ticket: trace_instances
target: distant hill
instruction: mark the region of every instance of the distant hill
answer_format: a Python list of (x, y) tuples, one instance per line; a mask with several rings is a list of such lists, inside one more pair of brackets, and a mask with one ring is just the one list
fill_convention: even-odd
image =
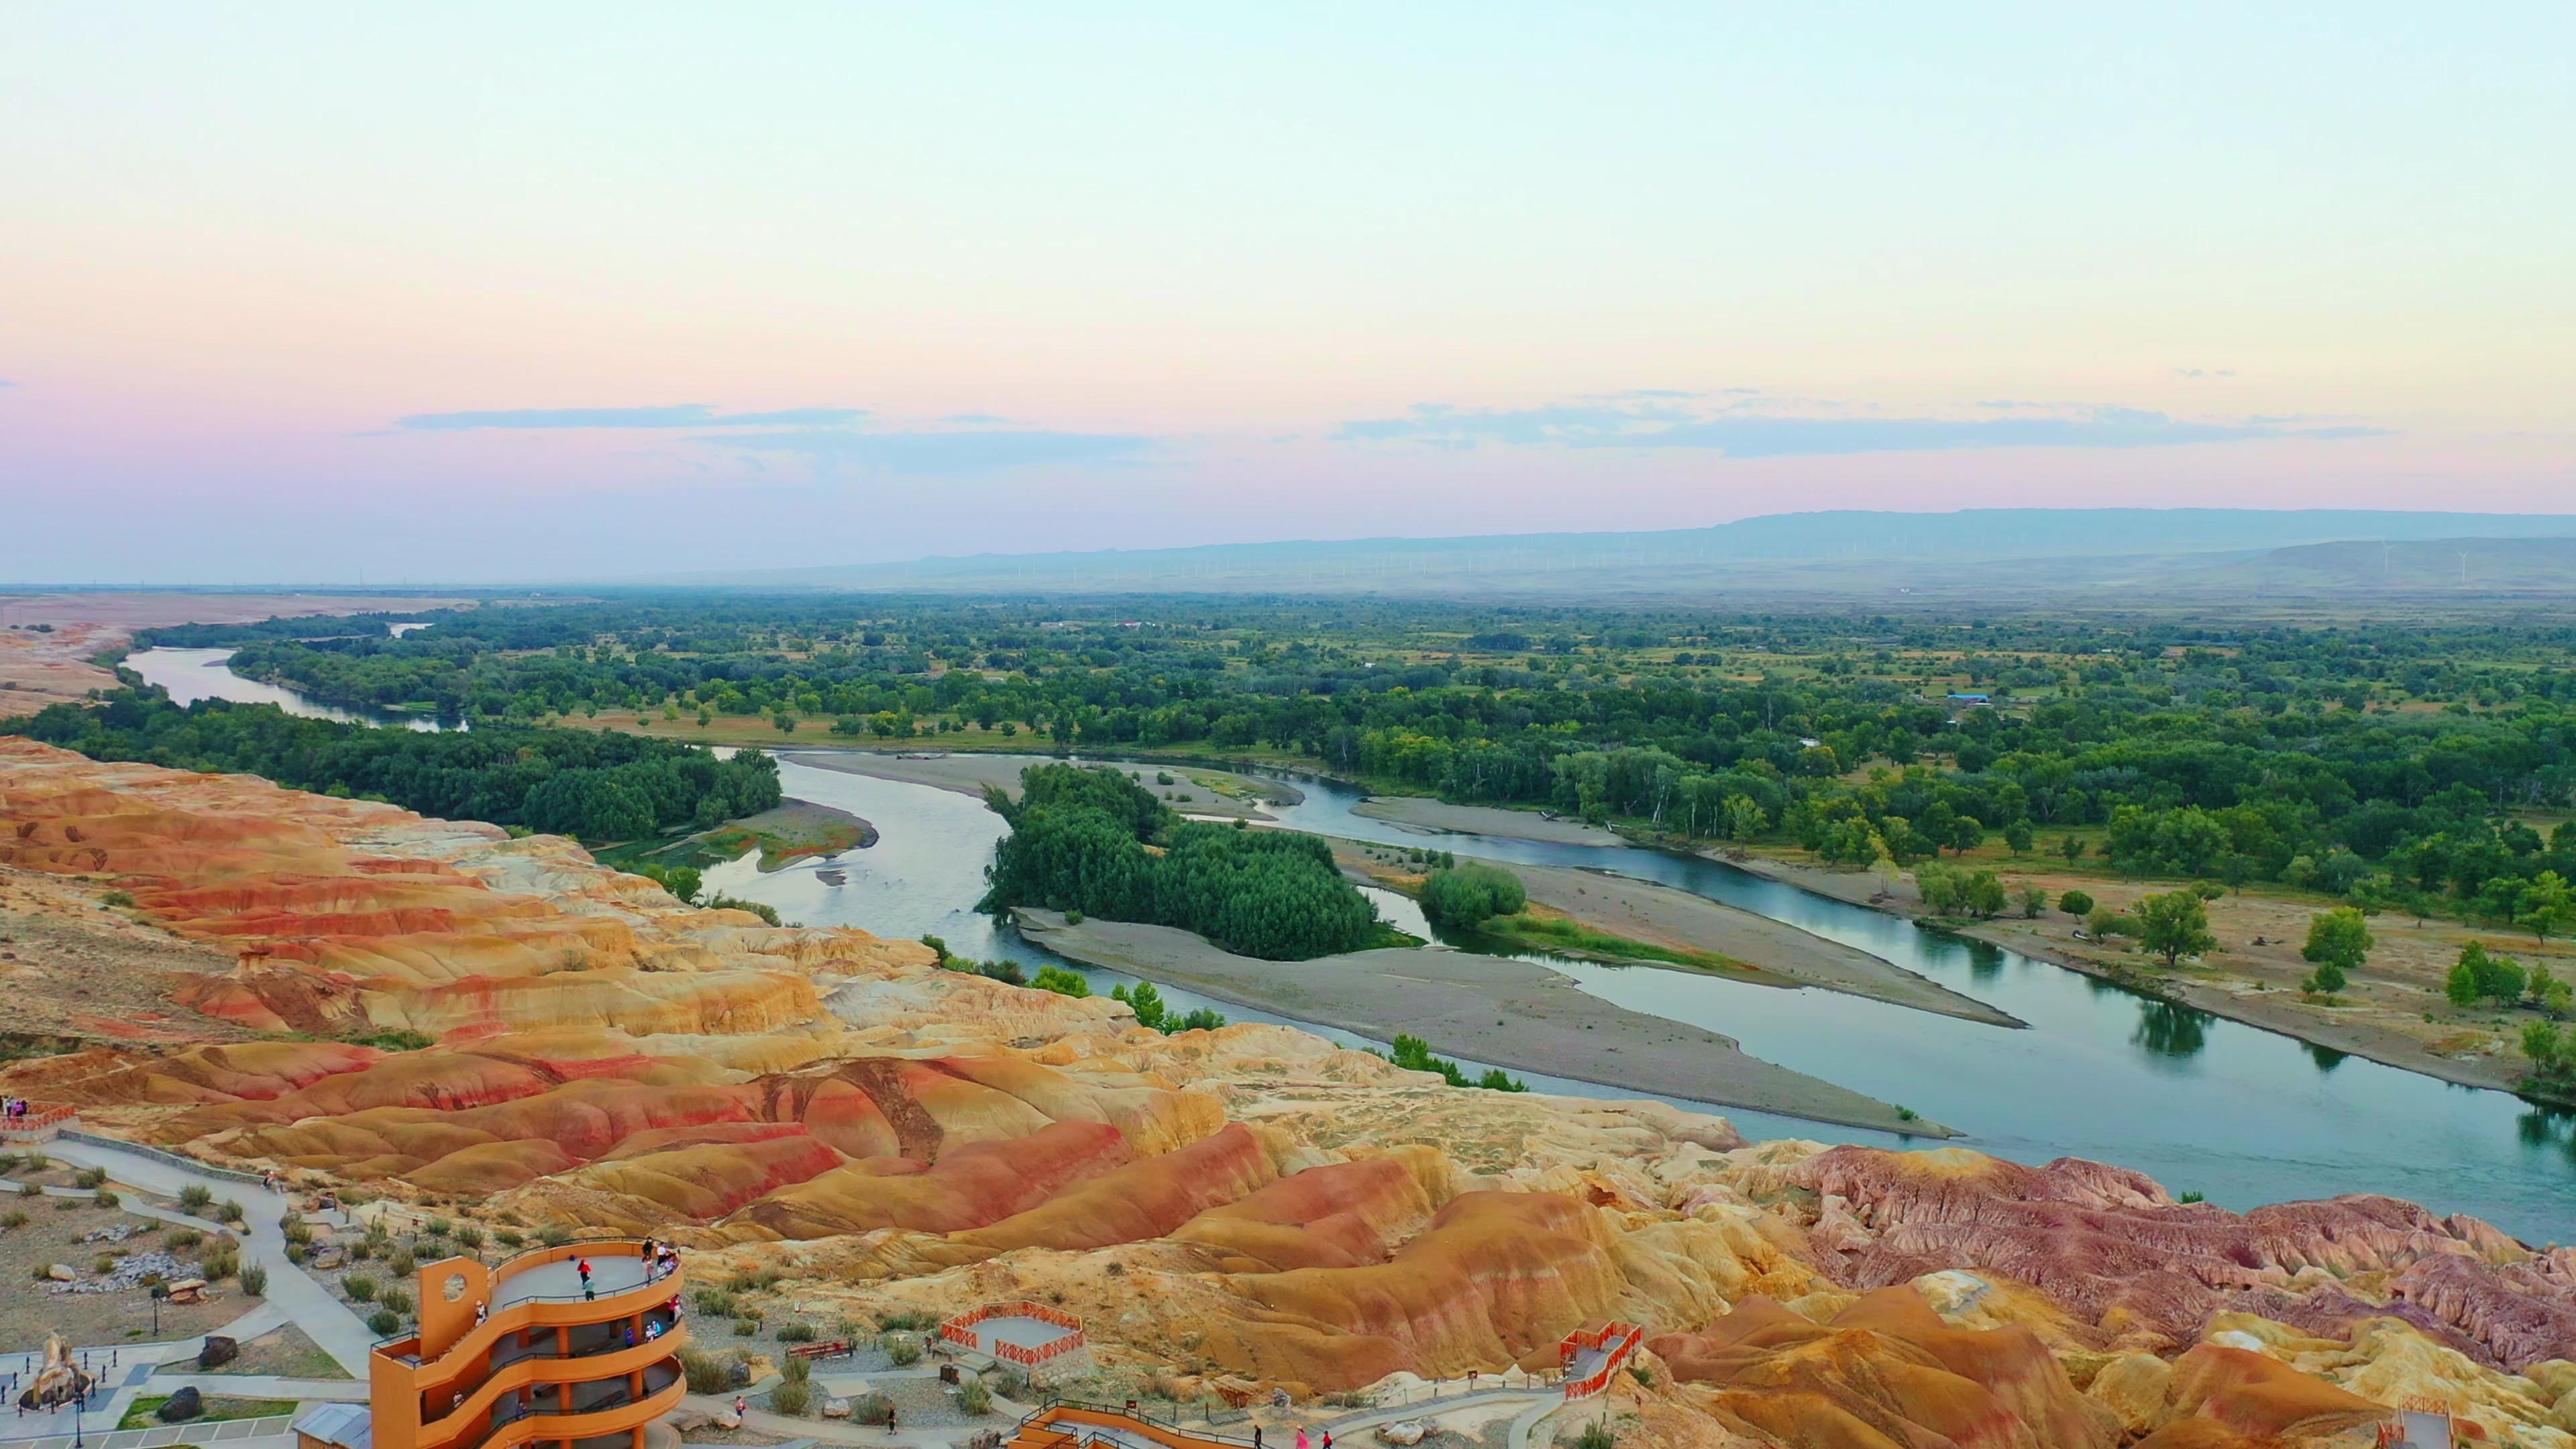
[[(1986, 509), (1936, 513), (1841, 511), (1769, 515), (1693, 530), (1268, 542), (1167, 549), (927, 558), (918, 561), (687, 575), (648, 582), (723, 586), (949, 592), (1347, 594), (1575, 600), (1798, 598), (1806, 602), (1991, 597), (2000, 605), (2071, 595), (2101, 598), (2237, 591), (2349, 593), (2446, 590), (2436, 555), (2461, 543), (2523, 545), (2492, 579), (2471, 565), (2473, 586), (2549, 590), (2549, 549), (2576, 546), (2576, 515), (2513, 515), (2359, 510), (2107, 509)], [(2375, 575), (2384, 541), (2414, 561)]]
[(2449, 593), (2504, 594), (2561, 594), (2576, 592), (2576, 538), (2554, 537), (2460, 537), (2415, 541), (2341, 541), (2273, 549), (2254, 556), (2210, 564), (2178, 574), (2171, 583), (2188, 588), (2257, 590), (2266, 594), (2305, 593), (2328, 596), (2363, 596), (2375, 593), (2422, 595)]

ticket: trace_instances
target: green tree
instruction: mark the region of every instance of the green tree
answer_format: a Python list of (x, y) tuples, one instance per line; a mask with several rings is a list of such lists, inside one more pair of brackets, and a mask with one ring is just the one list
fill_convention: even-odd
[(2094, 909), (2095, 903), (2088, 893), (2079, 889), (2069, 889), (2059, 897), (2058, 909), (2066, 914), (2080, 919), (2088, 915)]
[(2087, 843), (2074, 835), (2070, 834), (2063, 837), (2059, 843), (2057, 849), (2071, 867), (2086, 853)]
[(2522, 887), (2517, 895), (2514, 923), (2533, 932), (2537, 940), (2544, 943), (2551, 934), (2564, 934), (2576, 921), (2576, 892), (2557, 871), (2544, 871)]
[(2345, 906), (2313, 915), (2301, 957), (2319, 968), (2317, 978), (2331, 983), (2320, 988), (2329, 992), (2341, 990), (2348, 975), (2359, 970), (2376, 942), (2360, 909)]
[(2034, 841), (2033, 831), (2027, 821), (2017, 819), (2004, 826), (2003, 834), (2008, 848), (2015, 857), (2026, 855), (2032, 848)]
[(2169, 969), (2183, 956), (2198, 956), (2215, 949), (2219, 943), (2209, 931), (2206, 903), (2197, 892), (2185, 890), (2149, 896), (2137, 904), (2140, 942), (2145, 949), (2163, 956)]
[(2085, 915), (2085, 926), (2087, 937), (2097, 942), (2107, 941), (2130, 926), (2119, 911), (2107, 905), (2096, 905)]
[(2047, 908), (2048, 896), (2045, 888), (2034, 884), (2024, 884), (2014, 894), (2024, 919), (2037, 919)]
[(1738, 794), (1728, 798), (1725, 805), (1727, 838), (1738, 841), (1749, 841), (1760, 837), (1770, 826), (1762, 805), (1747, 795)]
[(2520, 1035), (2520, 1045), (2523, 1053), (2533, 1064), (2535, 1069), (2544, 1076), (2555, 1073), (2563, 1066), (2576, 1064), (2576, 1053), (2571, 1053), (2557, 1024), (2548, 1022), (2530, 1022), (2523, 1026)]
[(2462, 958), (2450, 970), (2445, 979), (2445, 995), (2455, 1007), (2466, 1009), (2475, 1005), (2481, 994), (2482, 989), (2478, 969), (2467, 959), (2465, 951)]

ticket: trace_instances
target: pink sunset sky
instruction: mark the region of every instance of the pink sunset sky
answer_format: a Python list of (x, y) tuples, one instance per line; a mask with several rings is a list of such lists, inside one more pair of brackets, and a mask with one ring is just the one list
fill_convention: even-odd
[(505, 581), (1260, 539), (1695, 526), (1795, 509), (2164, 504), (2568, 511), (2576, 492), (2576, 104), (2558, 66), (2576, 34), (2567, 6), (2323, 10), (1814, 7), (1757, 15), (1720, 8), (1069, 8), (205, 7), (32, 3), (0, 23), (0, 581)]

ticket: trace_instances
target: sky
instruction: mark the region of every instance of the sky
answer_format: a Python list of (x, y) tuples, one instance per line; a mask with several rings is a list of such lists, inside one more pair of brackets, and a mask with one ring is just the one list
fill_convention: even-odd
[(1688, 527), (1799, 509), (2206, 505), (2571, 511), (2576, 480), (2576, 6), (2549, 4), (1564, 6), (158, 5), (21, 0), (0, 9), (0, 582), (522, 582), (1011, 552), (1306, 538)]

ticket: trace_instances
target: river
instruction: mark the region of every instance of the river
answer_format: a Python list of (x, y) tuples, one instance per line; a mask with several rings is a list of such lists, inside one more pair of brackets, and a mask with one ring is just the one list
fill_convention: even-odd
[[(1751, 1054), (1908, 1107), (1971, 1134), (1962, 1145), (2033, 1164), (2069, 1154), (2130, 1167), (2229, 1207), (2370, 1191), (2483, 1217), (2531, 1241), (2576, 1239), (2576, 1118), (2537, 1110), (2504, 1093), (2459, 1087), (2129, 992), (2088, 976), (1698, 858), (1636, 848), (1556, 845), (1479, 835), (1426, 835), (1354, 813), (1358, 791), (1300, 777), (1301, 802), (1272, 809), (1291, 828), (1516, 862), (1607, 869), (1696, 892), (1867, 950), (2029, 1022), (2027, 1030), (1998, 1028), (1826, 992), (1760, 987), (1650, 968), (1549, 961), (1607, 1000), (1735, 1036)], [(940, 935), (956, 953), (1044, 964), (1058, 959), (972, 911), (1002, 821), (960, 793), (780, 762), (788, 794), (859, 813), (882, 832), (878, 845), (834, 860), (846, 883), (825, 885), (815, 861), (762, 875), (748, 858), (709, 871), (709, 887), (771, 904), (804, 924), (848, 924), (891, 936)], [(1893, 1143), (1887, 1136), (1720, 1108), (1750, 1135)], [(206, 692), (323, 712), (290, 692), (235, 679), (218, 666), (191, 677)], [(1533, 1088), (1634, 1096), (1531, 1076)], [(1410, 903), (1380, 894), (1381, 910), (1393, 919)], [(1234, 1020), (1277, 1019), (1220, 1004)], [(1166, 988), (1181, 1006), (1213, 1004)]]

